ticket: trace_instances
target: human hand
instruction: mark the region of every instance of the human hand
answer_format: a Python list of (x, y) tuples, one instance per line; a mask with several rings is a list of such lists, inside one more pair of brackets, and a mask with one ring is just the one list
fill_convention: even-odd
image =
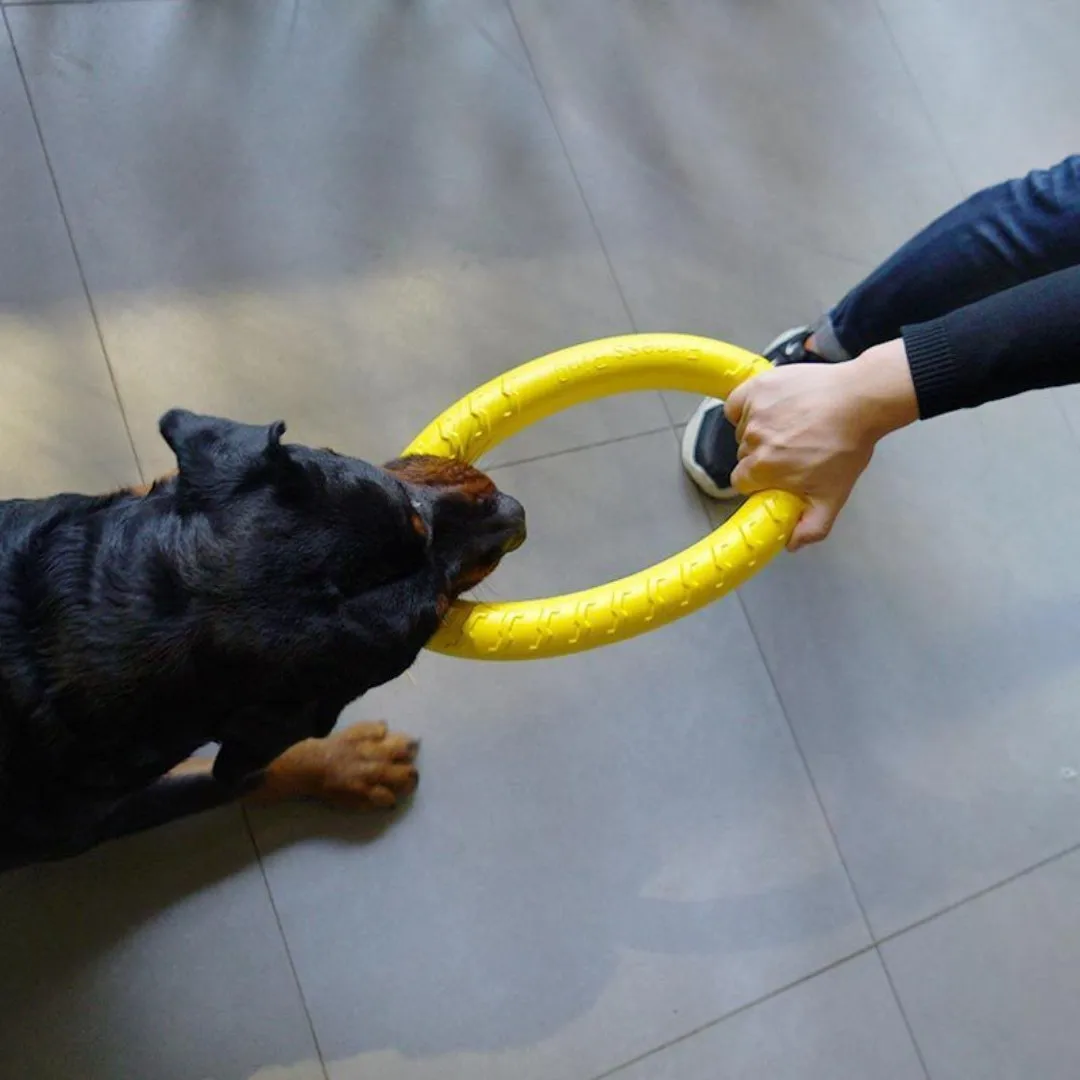
[(866, 351), (858, 359), (842, 364), (804, 364), (783, 366), (749, 380), (735, 389), (725, 403), (725, 414), (736, 427), (739, 444), (739, 463), (732, 475), (732, 485), (745, 494), (774, 487), (802, 495), (808, 504), (787, 545), (793, 551), (826, 538), (881, 437), (917, 419), (918, 407), (903, 342), (899, 339)]

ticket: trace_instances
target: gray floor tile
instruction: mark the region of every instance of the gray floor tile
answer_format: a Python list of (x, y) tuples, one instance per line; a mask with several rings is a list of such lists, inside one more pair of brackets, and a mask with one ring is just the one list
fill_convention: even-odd
[(1077, 123), (1072, 101), (1074, 60), (1080, 45), (1080, 7), (1057, 0), (1033, 0), (1019, 8), (1008, 0), (881, 0), (882, 9), (953, 163), (970, 191), (1049, 165), (1077, 150)]
[(1076, 1021), (1080, 1006), (1080, 913), (1076, 901), (1080, 881), (1080, 857), (1074, 854), (1010, 883), (884, 945), (883, 955), (933, 1080), (1011, 1080), (1027, 1076), (1048, 1080), (1071, 1080), (1076, 1076), (1080, 1042)]
[(621, 1080), (763, 1080), (835, 1080), (839, 1078), (872, 1078), (876, 1080), (925, 1080), (925, 1075), (876, 953), (868, 953), (847, 962), (615, 1074)]
[(743, 598), (791, 721), (807, 756), (856, 887), (877, 933), (891, 932), (1080, 841), (1080, 787), (1072, 778), (1080, 760), (1076, 702), (1080, 696), (1080, 666), (1074, 646), (1080, 632), (1080, 569), (1075, 558), (1075, 524), (1080, 516), (1076, 444), (1051, 394), (1032, 395), (912, 428), (884, 443), (827, 545), (779, 561), (743, 589)]
[(103, 847), (80, 859), (24, 870), (0, 879), (0, 1076), (29, 1080), (149, 1078), (156, 1080), (318, 1080), (323, 1074), (272, 908), (239, 811), (233, 808)]
[[(457, 6), (326, 3), (126, 4), (25, 7), (9, 13), (140, 454), (156, 470), (171, 464), (154, 428), (158, 414), (173, 404), (260, 419), (284, 416), (298, 436), (373, 457), (390, 457), (435, 414), (488, 377), (558, 346), (629, 329), (625, 310), (503, 3), (477, 0)], [(503, 460), (653, 429), (668, 423), (658, 395), (647, 394), (584, 407), (530, 431), (503, 452)]]
[[(775, 241), (769, 233), (749, 221), (717, 220), (643, 174), (627, 178), (605, 193), (601, 219), (608, 249), (637, 326), (643, 330), (665, 330), (698, 333), (760, 351), (781, 331), (814, 320), (837, 301), (872, 268), (868, 265)], [(666, 392), (670, 414), (679, 422), (688, 418), (699, 398), (676, 392)]]
[[(799, 239), (814, 248), (874, 263), (960, 193), (915, 88), (873, 0), (832, 0), (826, 3), (716, 3), (706, 0), (550, 5), (538, 0), (511, 0), (542, 83), (607, 242), (619, 242), (607, 226), (607, 204), (623, 200), (646, 182), (699, 208), (699, 217), (733, 220), (767, 238)], [(642, 205), (638, 216), (659, 232), (665, 220), (662, 204)]]
[[(370, 696), (357, 715), (382, 715), (424, 737), (421, 790), (409, 814), (374, 843), (357, 844), (370, 827), (325, 814), (266, 813), (254, 820), (275, 898), (320, 1041), (335, 1080), (466, 1076), (580, 1080), (618, 1064), (862, 947), (869, 939), (737, 602), (729, 599), (700, 617), (623, 645), (556, 662), (482, 666), (427, 655), (409, 679)], [(493, 578), (492, 591), (509, 597), (581, 586), (658, 558), (701, 533), (704, 519), (680, 478), (671, 432), (499, 471), (501, 483), (531, 508), (531, 542)]]
[(10, 43), (0, 26), (0, 216), (0, 398), (7, 406), (0, 434), (0, 497), (49, 494), (58, 489), (104, 489), (137, 480), (136, 468), (78, 272)]

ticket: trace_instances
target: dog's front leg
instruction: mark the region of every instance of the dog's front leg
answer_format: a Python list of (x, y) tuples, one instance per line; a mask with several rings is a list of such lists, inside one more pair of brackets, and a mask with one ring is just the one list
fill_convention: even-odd
[(415, 791), (418, 777), (415, 761), (419, 747), (418, 741), (408, 736), (388, 730), (385, 723), (357, 723), (322, 738), (308, 738), (296, 744), (269, 764), (252, 794), (259, 801), (280, 801), (290, 799), (313, 799), (346, 809), (391, 808)]
[(215, 758), (192, 758), (137, 792), (120, 801), (96, 828), (95, 843), (146, 830), (176, 819), (222, 806), (258, 789), (263, 784), (266, 767), (286, 749), (309, 732), (329, 730), (337, 713), (324, 717), (314, 709), (304, 713), (284, 713), (279, 716), (259, 713), (241, 714), (234, 723), (234, 730), (226, 735)]
[(348, 809), (389, 808), (413, 793), (418, 780), (415, 762), (419, 743), (406, 735), (388, 731), (385, 723), (359, 723), (333, 731), (343, 706), (337, 702), (319, 701), (273, 725), (248, 723), (234, 724), (225, 736), (214, 765), (214, 776), (229, 785), (259, 772), (258, 782), (248, 790), (264, 801), (312, 799)]
[(222, 806), (257, 788), (262, 778), (256, 774), (235, 785), (222, 784), (214, 775), (212, 758), (191, 758), (142, 790), (124, 799), (99, 825), (94, 842), (101, 842), (148, 829), (176, 819)]
[(306, 738), (272, 760), (266, 768), (244, 776), (237, 784), (224, 784), (215, 776), (216, 759), (191, 758), (143, 790), (123, 801), (101, 824), (96, 843), (138, 832), (248, 796), (265, 803), (299, 799), (318, 800), (346, 810), (389, 809), (415, 792), (418, 780), (415, 760), (420, 746), (415, 739), (390, 731), (384, 723), (357, 723), (322, 738)]

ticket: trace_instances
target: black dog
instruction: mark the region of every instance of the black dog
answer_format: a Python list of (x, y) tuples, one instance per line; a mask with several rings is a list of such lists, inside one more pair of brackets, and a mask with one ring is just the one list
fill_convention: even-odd
[[(256, 427), (174, 410), (163, 416), (159, 429), (177, 457), (178, 472), (145, 490), (0, 502), (0, 869), (74, 854), (100, 842), (259, 791), (271, 797), (319, 796), (348, 805), (391, 805), (415, 786), (415, 743), (378, 725), (358, 725), (328, 738), (342, 709), (369, 689), (394, 678), (410, 667), (452, 600), (484, 578), (525, 536), (524, 511), (480, 472), (458, 461), (408, 457), (379, 468), (329, 451), (281, 443), (284, 424)], [(220, 745), (215, 759), (185, 759), (209, 741)]]

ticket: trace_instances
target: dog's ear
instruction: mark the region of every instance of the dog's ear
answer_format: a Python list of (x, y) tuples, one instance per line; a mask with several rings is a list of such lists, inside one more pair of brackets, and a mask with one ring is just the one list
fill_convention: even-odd
[(287, 426), (281, 420), (265, 426), (244, 424), (225, 419), (201, 415), (180, 409), (173, 409), (163, 415), (159, 423), (160, 433), (177, 457), (179, 493), (189, 498), (211, 501), (217, 496), (223, 498), (232, 493), (241, 481), (262, 475), (284, 494), (294, 495), (304, 488), (304, 470), (293, 461), (281, 440)]

